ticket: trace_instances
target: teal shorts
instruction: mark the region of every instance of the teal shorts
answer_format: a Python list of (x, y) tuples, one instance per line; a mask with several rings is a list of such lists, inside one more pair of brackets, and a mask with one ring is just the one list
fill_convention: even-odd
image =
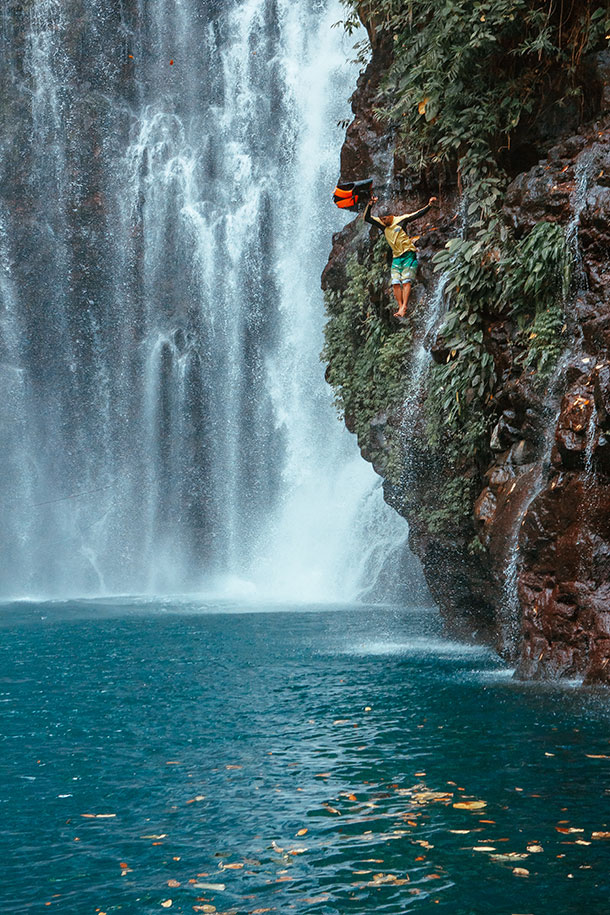
[(391, 277), (392, 285), (404, 285), (414, 282), (416, 276), (418, 265), (416, 252), (409, 251), (399, 257), (392, 258)]

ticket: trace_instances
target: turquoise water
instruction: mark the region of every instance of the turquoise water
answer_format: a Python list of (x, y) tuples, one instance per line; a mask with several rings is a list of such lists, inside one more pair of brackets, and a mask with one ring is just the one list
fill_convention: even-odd
[(610, 839), (593, 835), (610, 831), (610, 738), (607, 694), (575, 688), (517, 684), (490, 652), (445, 641), (434, 612), (342, 607), (243, 612), (240, 606), (181, 602), (129, 602), (4, 605), (0, 612), (0, 796), (1, 912), (57, 912), (67, 915), (205, 911), (223, 913), (378, 913), (431, 912), (535, 915), (610, 912)]

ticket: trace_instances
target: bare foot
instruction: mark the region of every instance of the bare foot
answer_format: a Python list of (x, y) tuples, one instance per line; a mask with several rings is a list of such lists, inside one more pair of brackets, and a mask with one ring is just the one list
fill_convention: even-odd
[(396, 317), (401, 318), (405, 317), (406, 313), (406, 310), (399, 309), (399, 310), (395, 312), (393, 316)]

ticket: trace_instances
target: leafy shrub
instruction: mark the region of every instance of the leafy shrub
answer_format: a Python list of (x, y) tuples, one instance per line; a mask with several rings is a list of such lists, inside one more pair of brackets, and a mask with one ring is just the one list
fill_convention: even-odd
[(328, 364), (327, 377), (336, 394), (336, 403), (341, 413), (351, 421), (358, 435), (367, 435), (370, 421), (375, 415), (394, 406), (400, 399), (404, 385), (405, 367), (411, 336), (406, 327), (397, 331), (390, 326), (389, 316), (392, 308), (388, 291), (389, 276), (386, 241), (381, 237), (372, 250), (363, 256), (362, 262), (354, 255), (347, 264), (345, 289), (341, 291), (331, 290), (326, 293), (326, 307), (330, 318), (325, 327), (325, 344), (321, 358)]

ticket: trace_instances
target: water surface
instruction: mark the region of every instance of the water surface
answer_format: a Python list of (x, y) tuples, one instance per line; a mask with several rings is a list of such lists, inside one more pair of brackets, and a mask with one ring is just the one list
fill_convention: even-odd
[(1, 819), (0, 853), (4, 864), (0, 906), (1, 912), (130, 913), (176, 912), (263, 913), (372, 913), (437, 912), (529, 915), (608, 912), (608, 870), (610, 834), (610, 743), (606, 694), (565, 686), (519, 685), (488, 651), (446, 641), (434, 611), (370, 607), (245, 608), (238, 604), (170, 601), (155, 602), (20, 603), (0, 611)]

